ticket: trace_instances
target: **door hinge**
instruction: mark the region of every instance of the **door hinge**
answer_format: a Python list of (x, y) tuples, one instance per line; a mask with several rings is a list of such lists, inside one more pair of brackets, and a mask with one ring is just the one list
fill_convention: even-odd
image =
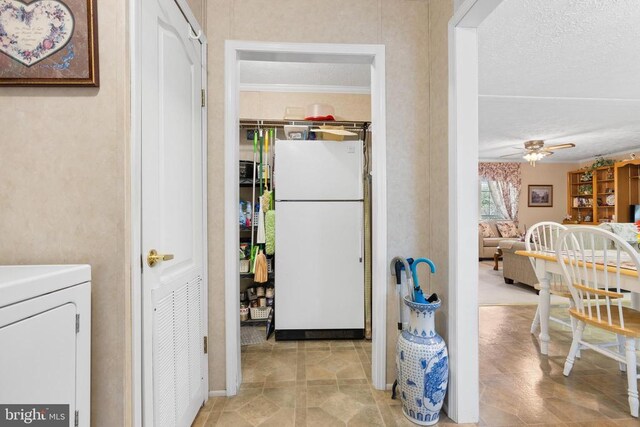
[(79, 412), (77, 409), (75, 412), (74, 426), (77, 427), (79, 426)]
[(204, 347), (204, 354), (208, 354), (208, 337), (206, 336), (204, 336), (204, 341), (203, 339)]
[(75, 326), (76, 334), (79, 333), (80, 329), (80, 314), (76, 314), (76, 319)]
[(203, 89), (201, 89), (201, 106), (204, 107), (205, 107), (206, 103), (206, 91)]

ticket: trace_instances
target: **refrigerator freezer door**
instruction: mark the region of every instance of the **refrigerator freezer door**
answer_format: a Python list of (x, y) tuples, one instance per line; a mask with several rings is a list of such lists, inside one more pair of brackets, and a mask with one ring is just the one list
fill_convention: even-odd
[(362, 175), (362, 141), (299, 141), (277, 140), (275, 151), (275, 176), (276, 196), (278, 200), (363, 200)]
[(362, 202), (278, 202), (276, 206), (276, 248), (277, 260), (275, 291), (276, 312), (275, 321), (277, 330), (360, 329), (364, 328), (364, 279), (362, 233)]

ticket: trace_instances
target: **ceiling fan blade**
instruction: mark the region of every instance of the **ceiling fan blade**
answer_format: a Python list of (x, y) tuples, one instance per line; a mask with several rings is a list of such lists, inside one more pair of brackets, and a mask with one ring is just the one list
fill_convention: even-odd
[(521, 152), (519, 153), (510, 154), (506, 155), (500, 156), (500, 158), (506, 158), (519, 156), (523, 156), (525, 154)]
[(558, 144), (556, 145), (544, 146), (545, 150), (554, 150), (571, 148), (575, 147), (575, 144), (571, 143), (566, 143), (562, 144)]

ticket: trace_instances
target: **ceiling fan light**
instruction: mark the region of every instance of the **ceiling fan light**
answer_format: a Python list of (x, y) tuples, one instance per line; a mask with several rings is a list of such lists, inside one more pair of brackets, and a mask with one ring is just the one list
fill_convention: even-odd
[(531, 165), (535, 167), (535, 162), (541, 160), (549, 154), (549, 153), (542, 151), (538, 151), (534, 152), (529, 152), (524, 155), (523, 158), (528, 161)]

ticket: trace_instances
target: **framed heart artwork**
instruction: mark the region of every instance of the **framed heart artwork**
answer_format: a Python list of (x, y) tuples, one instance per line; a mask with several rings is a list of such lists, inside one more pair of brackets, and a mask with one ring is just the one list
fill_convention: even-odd
[(29, 86), (39, 85), (56, 86), (99, 86), (96, 0), (0, 0), (0, 85)]

